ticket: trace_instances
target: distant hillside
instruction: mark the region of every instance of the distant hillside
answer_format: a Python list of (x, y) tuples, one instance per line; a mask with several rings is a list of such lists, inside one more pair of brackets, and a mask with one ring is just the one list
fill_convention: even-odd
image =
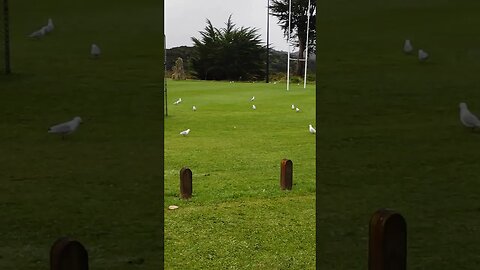
[[(175, 62), (178, 57), (182, 58), (184, 62), (184, 67), (187, 73), (190, 73), (191, 69), (191, 65), (190, 62), (193, 50), (193, 47), (185, 46), (181, 46), (179, 47), (175, 47), (167, 50), (166, 61), (167, 71), (171, 71), (173, 66), (175, 65)], [(270, 74), (281, 73), (285, 73), (287, 66), (287, 52), (274, 50), (272, 48), (270, 56)], [(309, 72), (315, 73), (315, 57), (311, 56), (309, 62)], [(296, 53), (292, 53), (291, 56), (293, 59), (296, 55)]]

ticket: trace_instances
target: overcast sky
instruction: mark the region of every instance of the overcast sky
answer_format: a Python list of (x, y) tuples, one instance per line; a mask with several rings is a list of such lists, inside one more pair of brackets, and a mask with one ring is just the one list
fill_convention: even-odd
[[(170, 48), (184, 45), (189, 46), (193, 45), (191, 37), (195, 37), (200, 38), (199, 31), (203, 31), (206, 25), (206, 19), (208, 18), (216, 28), (223, 28), (230, 14), (232, 14), (233, 23), (238, 27), (253, 27), (257, 28), (264, 44), (266, 44), (267, 4), (267, 0), (165, 0), (165, 31), (167, 44), (167, 48)], [(270, 15), (270, 40), (271, 48), (278, 50), (287, 51), (288, 47), (276, 17)]]

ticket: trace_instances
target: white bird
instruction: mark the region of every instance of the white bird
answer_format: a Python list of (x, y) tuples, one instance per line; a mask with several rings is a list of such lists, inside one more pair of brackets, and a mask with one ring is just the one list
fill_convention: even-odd
[(62, 140), (65, 136), (65, 135), (73, 133), (78, 127), (82, 120), (81, 118), (77, 116), (70, 121), (56, 125), (53, 126), (48, 129), (48, 133), (61, 134), (62, 136)]
[(41, 29), (34, 32), (29, 35), (30, 38), (39, 38), (44, 36), (46, 32), (45, 26), (41, 28)]
[(278, 83), (276, 82), (275, 80), (274, 85)]
[(427, 53), (421, 49), (419, 49), (418, 53), (418, 57), (419, 61), (423, 61), (422, 62), (427, 60), (429, 57), (428, 53)]
[(48, 23), (45, 27), (46, 33), (49, 33), (53, 31), (54, 30), (54, 26), (53, 22), (51, 18), (48, 19)]
[(182, 99), (180, 98), (172, 104), (176, 105), (182, 102)]
[(295, 110), (295, 105), (293, 103), (291, 106), (292, 111), (293, 110)]
[(312, 134), (316, 134), (316, 131), (314, 127), (313, 129), (313, 127), (310, 123), (309, 128), (309, 132)]
[(476, 127), (480, 127), (480, 120), (473, 114), (469, 111), (467, 106), (465, 102), (464, 104), (463, 102), (459, 104), (460, 110), (460, 120), (464, 126), (474, 129)]
[(94, 58), (98, 58), (100, 56), (101, 52), (100, 48), (97, 46), (99, 45), (93, 44), (91, 46), (91, 54)]
[(295, 109), (297, 113), (298, 111), (299, 113), (300, 109), (298, 107)]
[(254, 101), (255, 100), (255, 96), (253, 96), (250, 100), (250, 101)]
[(408, 54), (412, 53), (413, 49), (412, 44), (411, 46), (411, 41), (407, 39), (408, 40), (405, 40), (403, 48), (403, 51)]
[(187, 129), (187, 130), (182, 131), (181, 130), (180, 135), (187, 136), (189, 134), (190, 130), (191, 129)]
[(252, 105), (252, 109), (255, 110), (256, 110), (256, 106), (254, 105)]
[(192, 109), (194, 111), (198, 110), (197, 109), (196, 106), (193, 106)]

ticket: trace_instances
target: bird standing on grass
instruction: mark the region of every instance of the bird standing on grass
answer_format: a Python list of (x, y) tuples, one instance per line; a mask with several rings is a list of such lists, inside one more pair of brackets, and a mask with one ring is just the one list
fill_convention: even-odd
[(467, 106), (465, 102), (464, 104), (463, 102), (459, 104), (460, 112), (460, 120), (463, 125), (472, 129), (473, 131), (475, 128), (476, 127), (480, 127), (480, 120), (473, 114), (469, 111)]
[(292, 111), (293, 110), (295, 110), (295, 105), (293, 103), (291, 106)]
[(316, 131), (314, 127), (313, 129), (313, 127), (310, 123), (309, 128), (309, 132), (312, 134), (316, 134)]
[(182, 99), (180, 98), (172, 104), (177, 105), (182, 102)]
[(187, 130), (182, 131), (181, 130), (180, 135), (187, 136), (189, 134), (190, 130), (191, 129), (187, 129)]
[(296, 112), (300, 112), (300, 110), (298, 107), (296, 108), (295, 109)]
[(193, 106), (192, 109), (194, 111), (198, 110), (197, 109), (196, 106)]
[(253, 96), (250, 100), (250, 101), (254, 101), (255, 100), (255, 96)]
[(53, 126), (48, 129), (48, 133), (58, 134), (62, 134), (62, 139), (64, 139), (65, 135), (67, 135), (73, 133), (78, 127), (81, 122), (82, 124), (82, 120), (81, 118), (77, 116), (70, 121), (56, 125)]
[(429, 58), (429, 54), (424, 51), (425, 50), (419, 49), (418, 53), (418, 57), (419, 61), (423, 62), (425, 61)]
[(256, 110), (256, 106), (254, 105), (252, 105), (252, 109), (255, 110)]
[(101, 52), (100, 48), (96, 44), (92, 44), (91, 47), (91, 56), (94, 58), (98, 58), (100, 56)]
[(45, 28), (47, 34), (48, 33), (49, 33), (53, 31), (54, 30), (54, 26), (53, 22), (51, 18), (50, 19), (49, 17), (48, 22)]
[(413, 50), (413, 46), (411, 44), (410, 40), (407, 39), (407, 41), (406, 39), (403, 47), (403, 51), (407, 54), (411, 54)]

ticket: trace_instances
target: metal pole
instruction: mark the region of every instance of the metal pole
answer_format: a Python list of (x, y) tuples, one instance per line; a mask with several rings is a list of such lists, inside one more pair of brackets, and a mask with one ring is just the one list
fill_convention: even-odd
[(266, 66), (266, 83), (269, 83), (269, 16), (270, 8), (269, 1), (271, 0), (267, 0), (267, 49)]
[(4, 6), (3, 10), (4, 16), (4, 36), (5, 56), (5, 71), (6, 75), (11, 73), (10, 60), (10, 48), (9, 27), (9, 19), (8, 0), (4, 0), (3, 2)]
[(287, 41), (288, 45), (287, 64), (287, 91), (289, 91), (289, 85), (290, 61), (290, 40), (291, 22), (291, 0), (289, 0), (289, 12), (288, 29), (288, 36)]
[(167, 81), (166, 76), (165, 78), (167, 72), (166, 61), (167, 54), (166, 47), (166, 35), (164, 35), (164, 71), (165, 69), (164, 76), (164, 86), (165, 104), (165, 116), (168, 116), (168, 107), (167, 90)]
[(308, 55), (309, 37), (309, 30), (310, 12), (310, 0), (308, 1), (307, 18), (307, 24), (306, 43), (306, 49), (305, 58), (304, 83), (304, 89), (306, 88), (307, 76), (307, 72), (308, 64), (307, 66), (308, 60)]

